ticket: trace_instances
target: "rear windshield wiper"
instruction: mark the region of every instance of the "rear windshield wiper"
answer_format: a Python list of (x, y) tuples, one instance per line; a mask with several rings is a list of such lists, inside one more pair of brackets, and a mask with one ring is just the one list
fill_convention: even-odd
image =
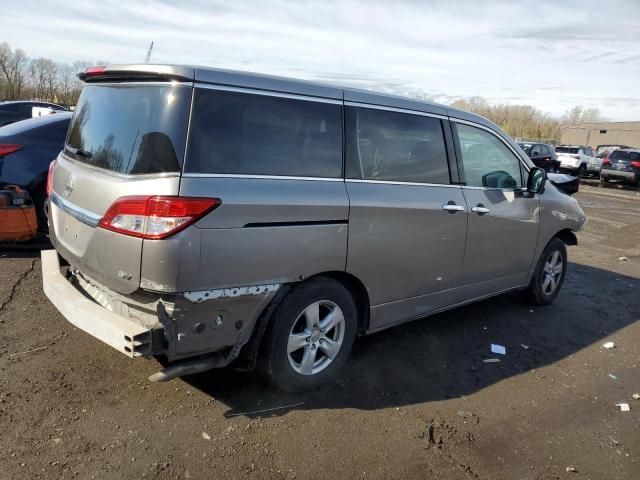
[(87, 159), (91, 159), (92, 157), (92, 153), (88, 151), (81, 149), (75, 148), (67, 145), (67, 148), (73, 155), (82, 157)]

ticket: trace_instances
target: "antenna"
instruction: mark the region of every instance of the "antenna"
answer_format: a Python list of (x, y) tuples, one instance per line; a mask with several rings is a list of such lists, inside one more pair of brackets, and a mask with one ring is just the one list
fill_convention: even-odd
[(152, 41), (147, 52), (145, 59), (145, 63), (149, 63), (151, 59), (154, 43), (153, 41)]

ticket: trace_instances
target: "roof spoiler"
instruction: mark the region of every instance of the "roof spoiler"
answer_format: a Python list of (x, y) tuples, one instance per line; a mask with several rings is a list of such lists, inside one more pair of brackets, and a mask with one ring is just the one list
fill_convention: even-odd
[(118, 81), (130, 80), (147, 81), (159, 80), (162, 81), (172, 80), (179, 81), (193, 81), (195, 76), (195, 68), (183, 66), (165, 65), (137, 64), (129, 64), (127, 65), (106, 65), (89, 67), (85, 70), (77, 74), (78, 78), (85, 82)]

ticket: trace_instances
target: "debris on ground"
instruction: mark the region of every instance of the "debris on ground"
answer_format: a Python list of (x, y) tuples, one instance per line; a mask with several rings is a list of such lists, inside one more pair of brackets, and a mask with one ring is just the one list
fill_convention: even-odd
[(620, 259), (618, 260), (626, 262), (630, 261), (629, 258), (623, 256), (618, 258)]
[(202, 432), (202, 437), (206, 440), (211, 440), (211, 438), (206, 432)]
[(569, 472), (574, 473), (578, 473), (577, 469), (574, 467), (568, 466), (570, 467), (566, 467), (566, 471)]
[(500, 361), (500, 359), (498, 358), (490, 358), (482, 360), (484, 361), (482, 362), (486, 363), (499, 363)]
[(618, 377), (615, 375), (610, 373), (609, 372), (608, 377), (614, 380), (618, 380)]
[(527, 345), (523, 344), (520, 345), (523, 349), (528, 350), (530, 347)]
[(602, 347), (606, 349), (610, 349), (615, 348), (615, 343), (611, 341), (610, 341), (603, 344)]
[(491, 344), (491, 352), (494, 353), (504, 355), (506, 355), (506, 347), (496, 344)]
[(636, 393), (635, 392), (632, 396), (632, 398), (636, 400), (640, 400), (640, 394)]
[(257, 410), (249, 412), (235, 413), (228, 414), (229, 417), (238, 416), (245, 416), (274, 411), (277, 410), (291, 408), (300, 406), (305, 404), (301, 402), (295, 404), (285, 405), (269, 408)]
[(13, 357), (22, 355), (32, 353), (39, 351), (44, 350), (48, 348), (47, 346), (43, 346), (45, 347), (41, 347), (25, 351), (14, 353), (9, 355), (9, 357)]
[(621, 402), (623, 403), (617, 403), (616, 406), (619, 407), (621, 412), (626, 412), (630, 411), (630, 407), (628, 403), (627, 403)]

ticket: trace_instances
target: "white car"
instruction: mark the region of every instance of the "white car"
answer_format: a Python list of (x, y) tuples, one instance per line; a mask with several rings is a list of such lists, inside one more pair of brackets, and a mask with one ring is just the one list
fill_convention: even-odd
[(602, 166), (602, 159), (597, 157), (596, 152), (589, 147), (569, 145), (564, 145), (555, 147), (555, 151), (560, 162), (560, 171), (563, 173), (568, 173), (584, 177), (590, 174), (595, 176), (599, 176)]

